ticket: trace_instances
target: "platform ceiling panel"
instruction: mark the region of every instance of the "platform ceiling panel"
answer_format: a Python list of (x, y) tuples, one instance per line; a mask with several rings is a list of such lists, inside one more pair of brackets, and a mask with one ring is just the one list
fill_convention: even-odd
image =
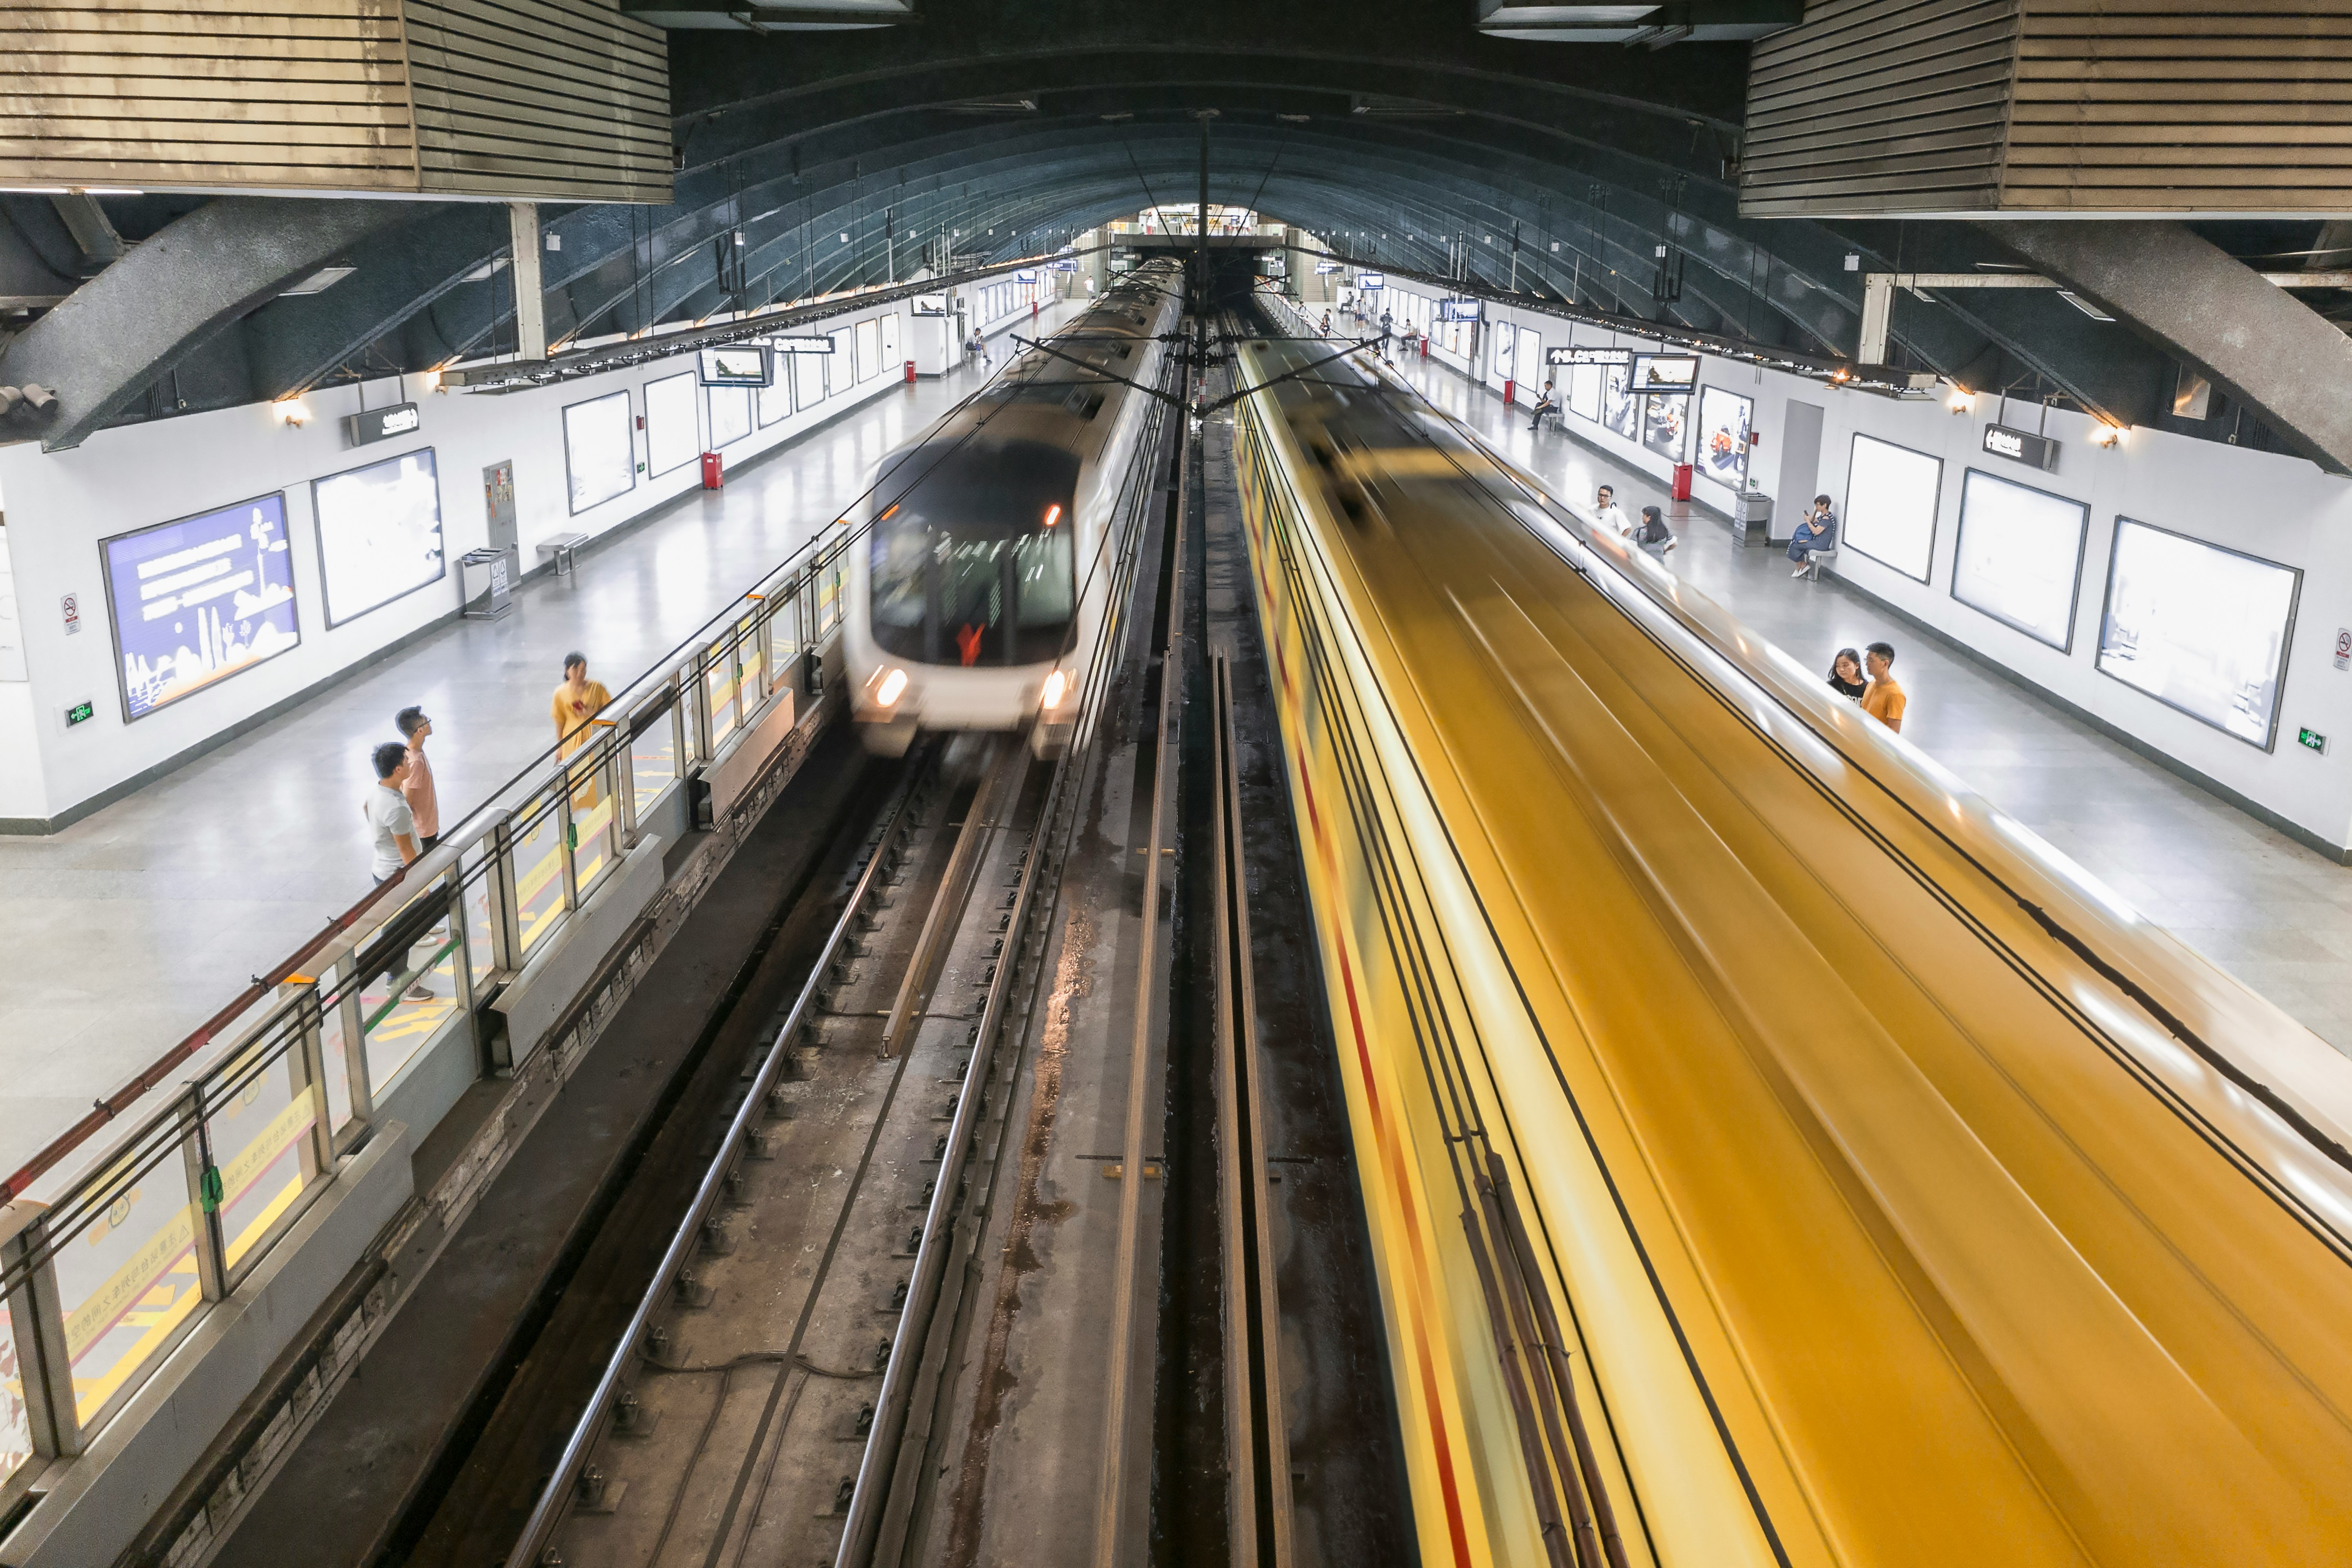
[(2232, 217), (2338, 214), (2352, 206), (2352, 153), (2342, 130), (2352, 119), (2352, 4), (2241, 0), (2202, 5), (2148, 0), (1816, 0), (1801, 26), (1757, 44), (1751, 63), (1748, 140), (1741, 169), (1741, 210), (1749, 216), (1968, 216), (2065, 214), (2108, 216)]
[(659, 30), (625, 17), (609, 0), (82, 0), (47, 6), (0, 6), (0, 163), (14, 184), (131, 189), (656, 202), (669, 199), (671, 163), (667, 44)]

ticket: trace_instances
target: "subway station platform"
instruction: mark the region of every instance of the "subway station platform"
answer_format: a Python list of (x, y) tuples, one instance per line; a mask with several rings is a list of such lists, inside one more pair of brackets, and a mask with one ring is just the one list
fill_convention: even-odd
[(1724, 517), (1702, 506), (1671, 500), (1662, 483), (1555, 426), (1531, 434), (1524, 408), (1507, 409), (1499, 395), (1434, 360), (1399, 355), (1396, 367), (1439, 408), (1465, 421), (1571, 506), (1589, 511), (1597, 487), (1609, 483), (1628, 517), (1660, 504), (1679, 538), (1666, 565), (1801, 662), (1826, 672), (1837, 650), (1885, 640), (1898, 649), (1895, 673), (1908, 698), (1903, 736), (2105, 882), (2149, 921), (2165, 927), (2346, 1052), (2352, 1045), (2352, 872), (2073, 716), (1829, 573), (1819, 582), (1794, 580), (1782, 546), (1742, 546)]
[[(692, 490), (599, 540), (568, 575), (532, 574), (514, 595), (516, 612), (499, 621), (456, 620), (352, 672), (331, 689), (49, 837), (0, 837), (0, 1173), (14, 1169), (221, 1007), (252, 975), (284, 958), (368, 891), (369, 838), (359, 810), (372, 784), (369, 749), (397, 735), (392, 718), (404, 706), (423, 706), (436, 729), (428, 746), (445, 826), (450, 826), (550, 745), (548, 704), (567, 652), (586, 653), (592, 676), (617, 693), (851, 505), (871, 482), (875, 463), (979, 385), (990, 370), (970, 363), (945, 374), (886, 391), (731, 471), (719, 491)], [(1005, 338), (1026, 322), (998, 332), (992, 367), (1006, 363)], [(1049, 328), (1075, 304), (1055, 304), (1039, 318)]]

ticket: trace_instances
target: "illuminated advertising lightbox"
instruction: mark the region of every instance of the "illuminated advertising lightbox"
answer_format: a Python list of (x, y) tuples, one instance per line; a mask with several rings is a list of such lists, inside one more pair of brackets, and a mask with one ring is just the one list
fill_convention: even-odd
[(1928, 582), (1940, 487), (1942, 459), (1864, 435), (1855, 434), (1840, 543), (1923, 583)]
[(1639, 393), (1664, 395), (1688, 395), (1696, 386), (1699, 363), (1696, 355), (1636, 354), (1633, 361), (1633, 390)]
[(326, 598), (326, 620), (331, 628), (442, 579), (447, 574), (434, 448), (426, 448), (313, 481), (313, 507)]
[(768, 356), (763, 347), (754, 342), (701, 349), (698, 355), (698, 369), (701, 384), (706, 386), (761, 387), (768, 384), (770, 377)]
[(2299, 592), (2301, 572), (2118, 516), (2116, 522), (2097, 658), (2099, 670), (2234, 737), (2267, 751), (2276, 736), (2279, 696)]
[(1581, 363), (1571, 365), (1570, 373), (1569, 407), (1572, 413), (1590, 422), (1599, 422), (1601, 414), (1603, 365)]
[(721, 448), (749, 435), (752, 427), (751, 390), (744, 388), (712, 387), (708, 390), (709, 444), (712, 449)]
[(1644, 447), (1677, 465), (1685, 459), (1690, 399), (1685, 395), (1646, 395), (1640, 400), (1643, 406), (1641, 438)]
[(646, 383), (644, 391), (648, 473), (656, 479), (695, 460), (701, 448), (696, 395), (697, 377), (689, 372)]
[(1628, 366), (1602, 365), (1601, 422), (1609, 429), (1628, 439), (1639, 439), (1642, 398), (1631, 391), (1631, 370)]
[(100, 542), (125, 720), (133, 721), (299, 646), (283, 493), (272, 493), (213, 511), (131, 531)]
[(1474, 300), (1447, 300), (1441, 303), (1441, 320), (1454, 321), (1476, 321), (1480, 316), (1480, 301)]
[(2089, 510), (2088, 505), (1971, 468), (1964, 475), (1951, 592), (1955, 599), (2063, 652), (2069, 650)]
[(635, 483), (635, 458), (629, 394), (625, 390), (566, 406), (562, 412), (570, 510), (573, 515), (629, 491)]
[(1702, 388), (1698, 401), (1698, 448), (1696, 460), (1701, 474), (1737, 491), (1746, 489), (1753, 407), (1752, 399), (1714, 386)]

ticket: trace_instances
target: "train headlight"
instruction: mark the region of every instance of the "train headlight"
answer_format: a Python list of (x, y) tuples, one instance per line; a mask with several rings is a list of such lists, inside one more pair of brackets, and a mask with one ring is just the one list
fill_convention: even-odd
[(908, 687), (908, 676), (902, 668), (893, 668), (883, 679), (877, 691), (877, 698), (879, 705), (887, 708), (894, 705)]
[(1042, 701), (1043, 710), (1051, 711), (1058, 708), (1066, 691), (1067, 680), (1063, 671), (1056, 669), (1050, 672), (1044, 684)]

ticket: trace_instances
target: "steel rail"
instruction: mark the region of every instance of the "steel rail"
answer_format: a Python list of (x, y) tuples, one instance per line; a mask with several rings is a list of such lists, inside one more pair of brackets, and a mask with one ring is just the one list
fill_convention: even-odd
[(517, 1542), (505, 1561), (508, 1568), (533, 1568), (564, 1515), (578, 1475), (605, 1427), (629, 1363), (637, 1357), (658, 1303), (691, 1256), (705, 1221), (725, 1191), (725, 1175), (743, 1149), (806, 1016), (825, 986), (827, 970), (857, 927), (867, 900), (882, 876), (894, 842), (908, 829), (919, 773), (912, 773), (900, 783), (886, 825), (787, 1017), (769, 1046), (741, 1105), (729, 1125), (718, 1156), (709, 1168), (605, 1366)]

